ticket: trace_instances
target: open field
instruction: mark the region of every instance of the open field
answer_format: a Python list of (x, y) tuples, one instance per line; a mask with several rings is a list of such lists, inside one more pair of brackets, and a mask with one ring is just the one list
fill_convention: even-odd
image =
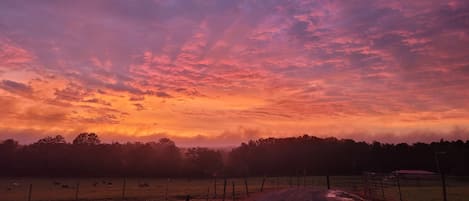
[[(208, 194), (211, 201), (215, 198), (222, 198), (224, 185), (224, 180), (219, 178), (216, 181), (216, 193), (215, 189), (215, 179), (168, 179), (146, 178), (27, 178), (1, 178), (0, 183), (0, 201), (28, 201), (31, 184), (31, 201), (52, 200), (82, 200), (135, 198), (141, 199), (148, 198), (156, 200), (178, 200), (183, 200), (187, 195), (200, 200), (206, 200)], [(401, 193), (404, 201), (442, 201), (441, 183), (435, 178), (424, 180), (401, 180)], [(322, 176), (307, 177), (269, 177), (265, 179), (263, 190), (265, 191), (289, 187), (304, 186), (319, 189), (327, 189), (326, 177)], [(365, 188), (362, 176), (330, 176), (330, 182), (331, 188), (344, 190), (360, 194), (364, 194)], [(466, 178), (454, 177), (449, 177), (447, 182), (448, 200), (453, 201), (469, 201), (469, 183)], [(385, 181), (382, 187), (374, 184), (368, 187), (373, 190), (373, 198), (382, 199), (399, 201), (399, 193), (398, 188), (393, 181)], [(227, 201), (233, 199), (233, 182), (235, 191), (235, 199), (246, 198), (246, 188), (244, 178), (227, 179), (226, 194)], [(263, 177), (247, 178), (248, 191), (251, 195), (261, 191), (263, 181)]]
[[(78, 195), (78, 199), (96, 199), (119, 198), (125, 197), (128, 198), (155, 198), (165, 200), (166, 194), (169, 200), (176, 200), (190, 194), (193, 197), (206, 198), (208, 193), (210, 198), (217, 197), (221, 198), (223, 193), (224, 183), (223, 179), (216, 179), (216, 193), (214, 188), (215, 184), (215, 179), (164, 179), (142, 178), (129, 178), (125, 179), (125, 192), (123, 192), (124, 186), (124, 178), (118, 178), (38, 178), (34, 179), (24, 178), (8, 179), (2, 179), (0, 182), (0, 201), (28, 200), (29, 189), (29, 185), (32, 184), (31, 200), (75, 200), (77, 192), (76, 186), (79, 182)], [(226, 197), (232, 199), (233, 181), (235, 185), (235, 193), (236, 197), (246, 197), (246, 192), (243, 178), (236, 179), (227, 179)], [(264, 185), (264, 190), (276, 188), (285, 187), (293, 184), (293, 179), (291, 180), (286, 178), (266, 178)], [(248, 192), (260, 192), (263, 178), (248, 178)], [(20, 184), (12, 188), (8, 191), (8, 186), (14, 183)], [(317, 184), (321, 183), (318, 180)], [(55, 182), (61, 184), (54, 184)]]
[[(76, 186), (79, 182), (78, 195), (78, 199), (95, 199), (118, 198), (126, 197), (127, 198), (155, 198), (164, 200), (167, 192), (167, 196), (169, 200), (176, 200), (184, 197), (188, 195), (199, 198), (206, 198), (208, 193), (210, 198), (221, 198), (223, 194), (224, 180), (219, 178), (215, 179), (165, 179), (143, 178), (129, 178), (125, 179), (125, 192), (123, 192), (124, 186), (124, 178), (36, 178), (32, 179), (28, 178), (10, 178), (0, 180), (0, 201), (28, 200), (29, 190), (29, 185), (32, 184), (31, 200), (75, 200), (77, 192)], [(317, 186), (321, 186), (325, 189), (326, 182), (324, 177), (307, 177), (303, 178), (295, 177), (270, 177), (265, 179), (264, 186), (264, 190), (300, 185)], [(235, 197), (240, 198), (246, 196), (246, 188), (244, 178), (239, 178), (233, 179), (227, 179), (226, 194), (226, 198), (232, 199), (233, 183), (235, 188)], [(259, 177), (255, 178), (247, 178), (248, 188), (248, 192), (261, 192), (263, 178)], [(8, 191), (8, 186), (14, 183), (20, 184), (12, 188)], [(215, 190), (215, 181), (216, 183), (216, 193)]]
[[(408, 184), (404, 183), (401, 188), (402, 196), (403, 200), (416, 201), (442, 201), (443, 199), (442, 189), (440, 181), (421, 181), (421, 184)], [(447, 184), (447, 199), (450, 201), (469, 201), (469, 182), (459, 182), (450, 178)], [(385, 188), (385, 196), (393, 200), (399, 200), (399, 195), (397, 187), (391, 187), (389, 188)]]
[[(443, 195), (440, 177), (435, 175), (427, 178), (417, 179), (406, 179), (404, 178), (400, 180), (400, 187), (401, 193), (399, 193), (399, 189), (396, 180), (383, 179), (367, 185), (368, 188), (371, 192), (371, 197), (375, 199), (382, 200), (399, 201), (401, 196), (403, 201), (443, 201)], [(469, 177), (447, 177), (446, 181), (447, 195), (447, 199), (450, 201), (469, 201)], [(335, 188), (358, 193), (363, 194), (365, 190), (365, 186), (362, 178), (358, 177), (331, 177), (331, 186)]]

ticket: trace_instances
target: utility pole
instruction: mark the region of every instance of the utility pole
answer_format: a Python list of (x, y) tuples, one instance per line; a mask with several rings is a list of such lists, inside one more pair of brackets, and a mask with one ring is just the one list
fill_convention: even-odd
[(329, 174), (326, 175), (327, 189), (330, 190), (330, 181)]
[(441, 164), (438, 155), (443, 155), (447, 153), (445, 152), (435, 152), (435, 157), (437, 168), (440, 173), (441, 179), (443, 199), (443, 201), (447, 201), (446, 181), (444, 170), (444, 169), (441, 168)]
[(399, 200), (402, 201), (403, 201), (402, 196), (401, 189), (400, 180), (399, 173), (398, 171), (396, 175), (397, 179), (397, 183), (399, 195)]

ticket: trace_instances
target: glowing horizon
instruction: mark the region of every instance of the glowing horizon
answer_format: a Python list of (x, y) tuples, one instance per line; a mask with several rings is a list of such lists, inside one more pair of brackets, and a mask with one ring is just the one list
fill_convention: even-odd
[(364, 140), (400, 141), (435, 140), (440, 138), (469, 139), (469, 46), (468, 22), (469, 3), (463, 0), (447, 1), (422, 0), (409, 2), (376, 0), (353, 2), (345, 1), (183, 1), (74, 1), (42, 2), (0, 1), (0, 139), (13, 138), (28, 143), (44, 136), (60, 134), (70, 139), (82, 132), (96, 132), (106, 141), (151, 140), (165, 136), (187, 145), (234, 145), (247, 140), (262, 137), (278, 137), (307, 134)]

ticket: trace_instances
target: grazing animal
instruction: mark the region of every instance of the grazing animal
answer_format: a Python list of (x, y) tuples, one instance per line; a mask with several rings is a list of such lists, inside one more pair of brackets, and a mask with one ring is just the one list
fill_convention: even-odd
[(56, 186), (62, 185), (61, 184), (61, 183), (57, 181), (55, 181), (52, 183)]
[(7, 191), (11, 191), (15, 188), (20, 186), (20, 183), (16, 182), (13, 182), (9, 184), (6, 189)]
[(109, 186), (112, 186), (113, 185), (112, 182), (107, 182), (108, 187)]
[(70, 186), (65, 184), (61, 185), (62, 188), (70, 188)]
[(98, 187), (96, 186), (100, 183), (98, 182), (94, 182), (93, 185), (94, 187)]

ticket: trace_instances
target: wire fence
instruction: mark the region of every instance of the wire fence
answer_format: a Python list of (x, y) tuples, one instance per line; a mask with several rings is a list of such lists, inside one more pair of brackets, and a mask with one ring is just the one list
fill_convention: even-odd
[[(387, 201), (465, 201), (469, 201), (469, 177), (457, 176), (453, 176), (445, 177), (445, 185), (443, 185), (441, 175), (414, 175), (384, 174), (368, 173), (362, 175), (362, 179), (361, 183), (358, 181), (353, 179), (349, 181), (345, 179), (338, 180), (346, 183), (336, 184), (336, 188), (346, 190), (350, 192), (354, 192), (370, 200)], [(447, 189), (445, 194), (443, 189)]]
[[(354, 193), (370, 200), (397, 201), (444, 201), (443, 197), (441, 177), (437, 175), (431, 175), (421, 176), (366, 173), (362, 175), (348, 176), (308, 176), (270, 177), (228, 178), (190, 179), (131, 178), (6, 178), (0, 179), (0, 201), (61, 201), (84, 200), (158, 200), (165, 201), (188, 200), (211, 200), (215, 201), (226, 200), (241, 200), (257, 193), (287, 188), (311, 188), (319, 190), (336, 189)], [(447, 201), (469, 201), (469, 177), (451, 177), (446, 177)]]

